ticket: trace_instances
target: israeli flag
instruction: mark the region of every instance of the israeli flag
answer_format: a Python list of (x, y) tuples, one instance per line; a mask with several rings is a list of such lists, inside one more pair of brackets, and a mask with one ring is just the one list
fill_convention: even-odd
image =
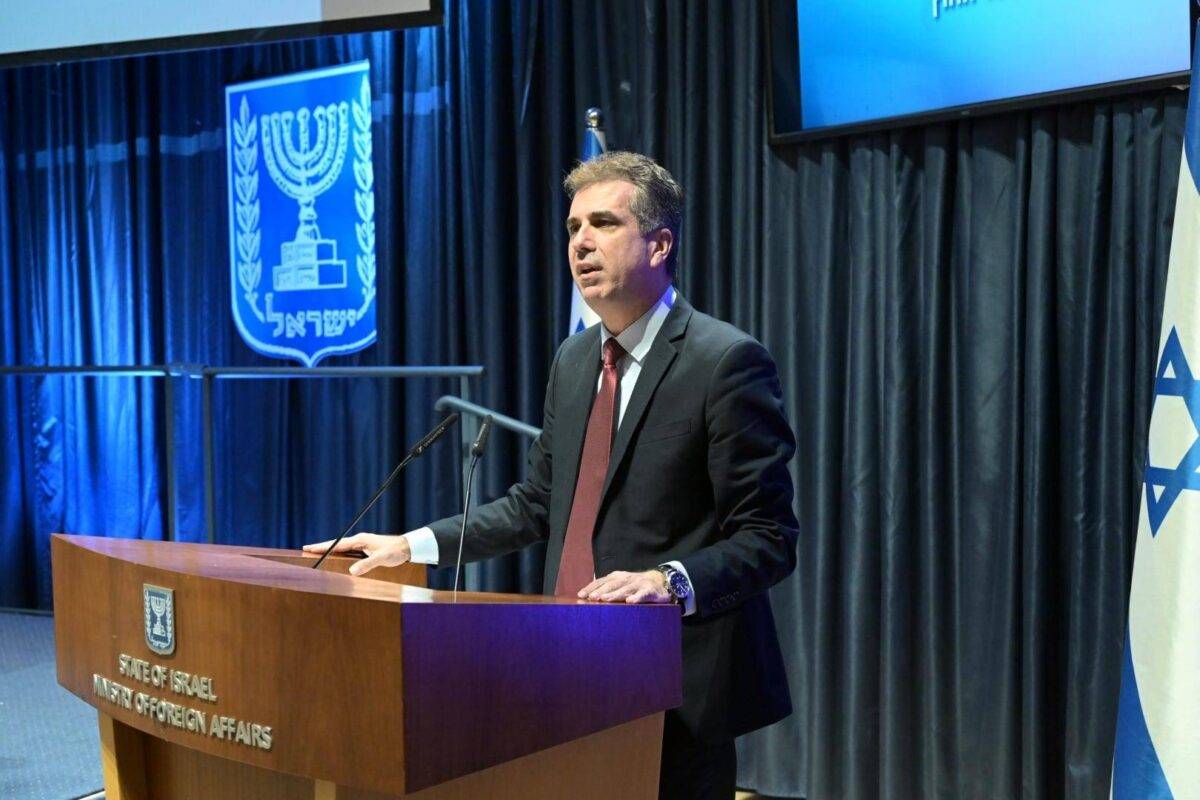
[(313, 367), (325, 356), (362, 350), (376, 340), (376, 266), (369, 63), (365, 61), (329, 68), (225, 87), (232, 318), (248, 346), (265, 355), (294, 359)]
[(1153, 407), (1148, 437), (1143, 502), (1137, 535), (1110, 796), (1116, 800), (1147, 800), (1151, 798), (1200, 798), (1200, 81), (1192, 81), (1163, 314)]
[[(606, 152), (607, 148), (604, 132), (602, 128), (602, 114), (599, 108), (589, 108), (587, 112), (581, 160), (585, 162), (593, 159)], [(567, 332), (568, 336), (581, 331), (599, 322), (599, 317), (584, 301), (577, 287), (573, 283), (570, 318)]]

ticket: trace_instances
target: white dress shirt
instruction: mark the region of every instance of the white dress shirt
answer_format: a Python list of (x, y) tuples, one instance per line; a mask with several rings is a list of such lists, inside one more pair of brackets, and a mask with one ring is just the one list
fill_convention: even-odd
[[(615, 337), (626, 353), (617, 362), (619, 381), (617, 425), (619, 429), (646, 357), (676, 299), (676, 292), (673, 286), (669, 286), (661, 298), (641, 317)], [(404, 534), (410, 546), (412, 563), (435, 564), (439, 562), (439, 550), (436, 538), (430, 528), (424, 527)], [(692, 591), (684, 602), (684, 616), (695, 612), (695, 597)], [(614, 336), (601, 324), (601, 352), (606, 341)], [(674, 561), (667, 563), (687, 577), (687, 573), (682, 564)], [(603, 376), (602, 372), (597, 381), (596, 390), (598, 394)]]

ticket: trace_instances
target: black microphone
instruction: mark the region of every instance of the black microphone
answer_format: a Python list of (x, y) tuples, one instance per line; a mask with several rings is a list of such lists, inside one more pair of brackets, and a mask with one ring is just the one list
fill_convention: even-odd
[(382, 496), (407, 465), (425, 452), (429, 447), (446, 433), (457, 421), (460, 415), (456, 412), (452, 412), (442, 420), (423, 438), (414, 446), (378, 489), (374, 495), (313, 565), (314, 570), (318, 568), (341, 540), (351, 531)]
[(493, 424), (493, 419), (490, 414), (484, 417), (476, 438), (470, 449), (472, 457), (468, 473), (464, 498), (464, 506), (453, 588), (453, 596), (456, 601), (461, 566), (465, 533), (470, 506), (471, 488), (476, 467), (483, 454), (486, 442)]
[(409, 456), (415, 458), (420, 456), (455, 424), (459, 418), (458, 412), (451, 412), (432, 430), (420, 441), (411, 450)]
[(470, 451), (473, 457), (477, 459), (483, 455), (485, 445), (493, 425), (493, 419), (491, 415), (484, 416), (484, 418), (475, 440), (471, 447)]

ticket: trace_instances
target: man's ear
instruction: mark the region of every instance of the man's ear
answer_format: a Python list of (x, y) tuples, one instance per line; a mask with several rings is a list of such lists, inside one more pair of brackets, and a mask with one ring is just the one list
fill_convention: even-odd
[(668, 227), (661, 227), (650, 232), (646, 237), (649, 245), (650, 263), (651, 268), (666, 268), (668, 257), (674, 246), (674, 236)]

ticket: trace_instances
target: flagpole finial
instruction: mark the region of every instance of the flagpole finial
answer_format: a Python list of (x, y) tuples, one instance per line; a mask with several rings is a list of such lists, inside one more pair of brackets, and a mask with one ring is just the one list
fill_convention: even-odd
[(603, 123), (603, 114), (600, 108), (592, 107), (587, 109), (585, 116), (587, 127), (593, 129), (599, 129)]

